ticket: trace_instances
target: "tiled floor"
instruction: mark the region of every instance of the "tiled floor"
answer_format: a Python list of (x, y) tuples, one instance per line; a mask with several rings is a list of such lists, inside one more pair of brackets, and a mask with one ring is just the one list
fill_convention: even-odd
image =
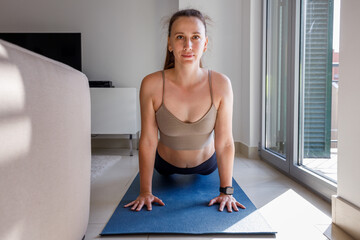
[[(235, 160), (234, 169), (234, 177), (252, 201), (268, 222), (278, 233), (275, 238), (287, 240), (298, 239), (310, 240), (315, 239), (327, 239), (323, 234), (326, 230), (331, 222), (331, 208), (330, 204), (279, 172), (261, 160), (253, 160), (237, 156)], [(133, 157), (128, 156), (128, 150), (101, 149), (93, 152), (93, 154), (113, 154), (122, 156), (120, 162), (116, 164), (105, 172), (92, 183), (91, 190), (91, 202), (89, 223), (86, 235), (86, 240), (103, 238), (108, 239), (239, 239), (267, 239), (275, 237), (258, 235), (254, 236), (204, 235), (203, 236), (181, 235), (150, 235), (105, 237), (98, 236), (109, 219), (137, 173), (138, 169), (138, 156), (136, 151)]]

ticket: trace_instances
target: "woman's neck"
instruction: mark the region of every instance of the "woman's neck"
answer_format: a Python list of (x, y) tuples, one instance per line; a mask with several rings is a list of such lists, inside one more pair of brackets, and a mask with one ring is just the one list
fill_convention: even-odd
[(184, 87), (187, 87), (192, 86), (200, 81), (203, 73), (203, 70), (198, 66), (193, 65), (181, 66), (181, 65), (174, 68), (174, 79), (175, 83)]

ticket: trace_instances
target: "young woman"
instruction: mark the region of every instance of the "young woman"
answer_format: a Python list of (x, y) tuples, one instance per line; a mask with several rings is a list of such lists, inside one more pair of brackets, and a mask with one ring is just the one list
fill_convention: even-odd
[[(207, 48), (208, 42), (205, 19), (199, 11), (192, 9), (187, 9), (175, 13), (170, 20), (169, 24), (167, 53), (164, 70), (150, 74), (143, 79), (140, 91), (141, 119), (141, 136), (139, 146), (140, 193), (137, 199), (126, 205), (133, 210), (139, 211), (146, 205), (148, 210), (152, 210), (152, 203), (157, 203), (161, 205), (165, 205), (161, 200), (152, 194), (152, 179), (154, 168), (161, 174), (166, 175), (177, 173), (182, 174), (209, 174), (218, 168), (220, 180), (220, 194), (209, 202), (209, 206), (219, 202), (221, 211), (226, 207), (229, 212), (238, 211), (238, 207), (246, 208), (233, 197), (232, 179), (234, 155), (234, 146), (232, 134), (232, 119), (233, 97), (231, 82), (225, 75), (202, 68), (201, 57)], [(158, 129), (160, 133), (160, 140), (158, 140)]]

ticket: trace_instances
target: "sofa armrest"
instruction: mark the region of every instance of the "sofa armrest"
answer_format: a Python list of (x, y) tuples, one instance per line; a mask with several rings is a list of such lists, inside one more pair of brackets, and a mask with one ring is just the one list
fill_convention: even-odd
[(66, 65), (34, 53), (12, 44), (0, 40), (0, 190), (1, 194), (0, 201), (0, 239), (8, 239), (14, 236), (18, 239), (81, 239), (85, 233), (88, 224), (90, 196), (91, 148), (90, 117), (90, 97), (87, 77), (82, 73)]

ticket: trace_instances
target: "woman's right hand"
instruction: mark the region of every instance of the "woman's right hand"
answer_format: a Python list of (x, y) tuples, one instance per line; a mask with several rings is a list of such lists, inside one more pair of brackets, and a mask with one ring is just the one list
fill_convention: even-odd
[(131, 209), (132, 210), (140, 211), (145, 204), (147, 206), (147, 210), (150, 211), (152, 210), (152, 202), (157, 203), (161, 206), (162, 206), (166, 205), (162, 202), (162, 200), (153, 195), (151, 194), (153, 193), (140, 193), (140, 194), (137, 198), (137, 199), (129, 203), (124, 206), (125, 208), (128, 207), (132, 206)]

